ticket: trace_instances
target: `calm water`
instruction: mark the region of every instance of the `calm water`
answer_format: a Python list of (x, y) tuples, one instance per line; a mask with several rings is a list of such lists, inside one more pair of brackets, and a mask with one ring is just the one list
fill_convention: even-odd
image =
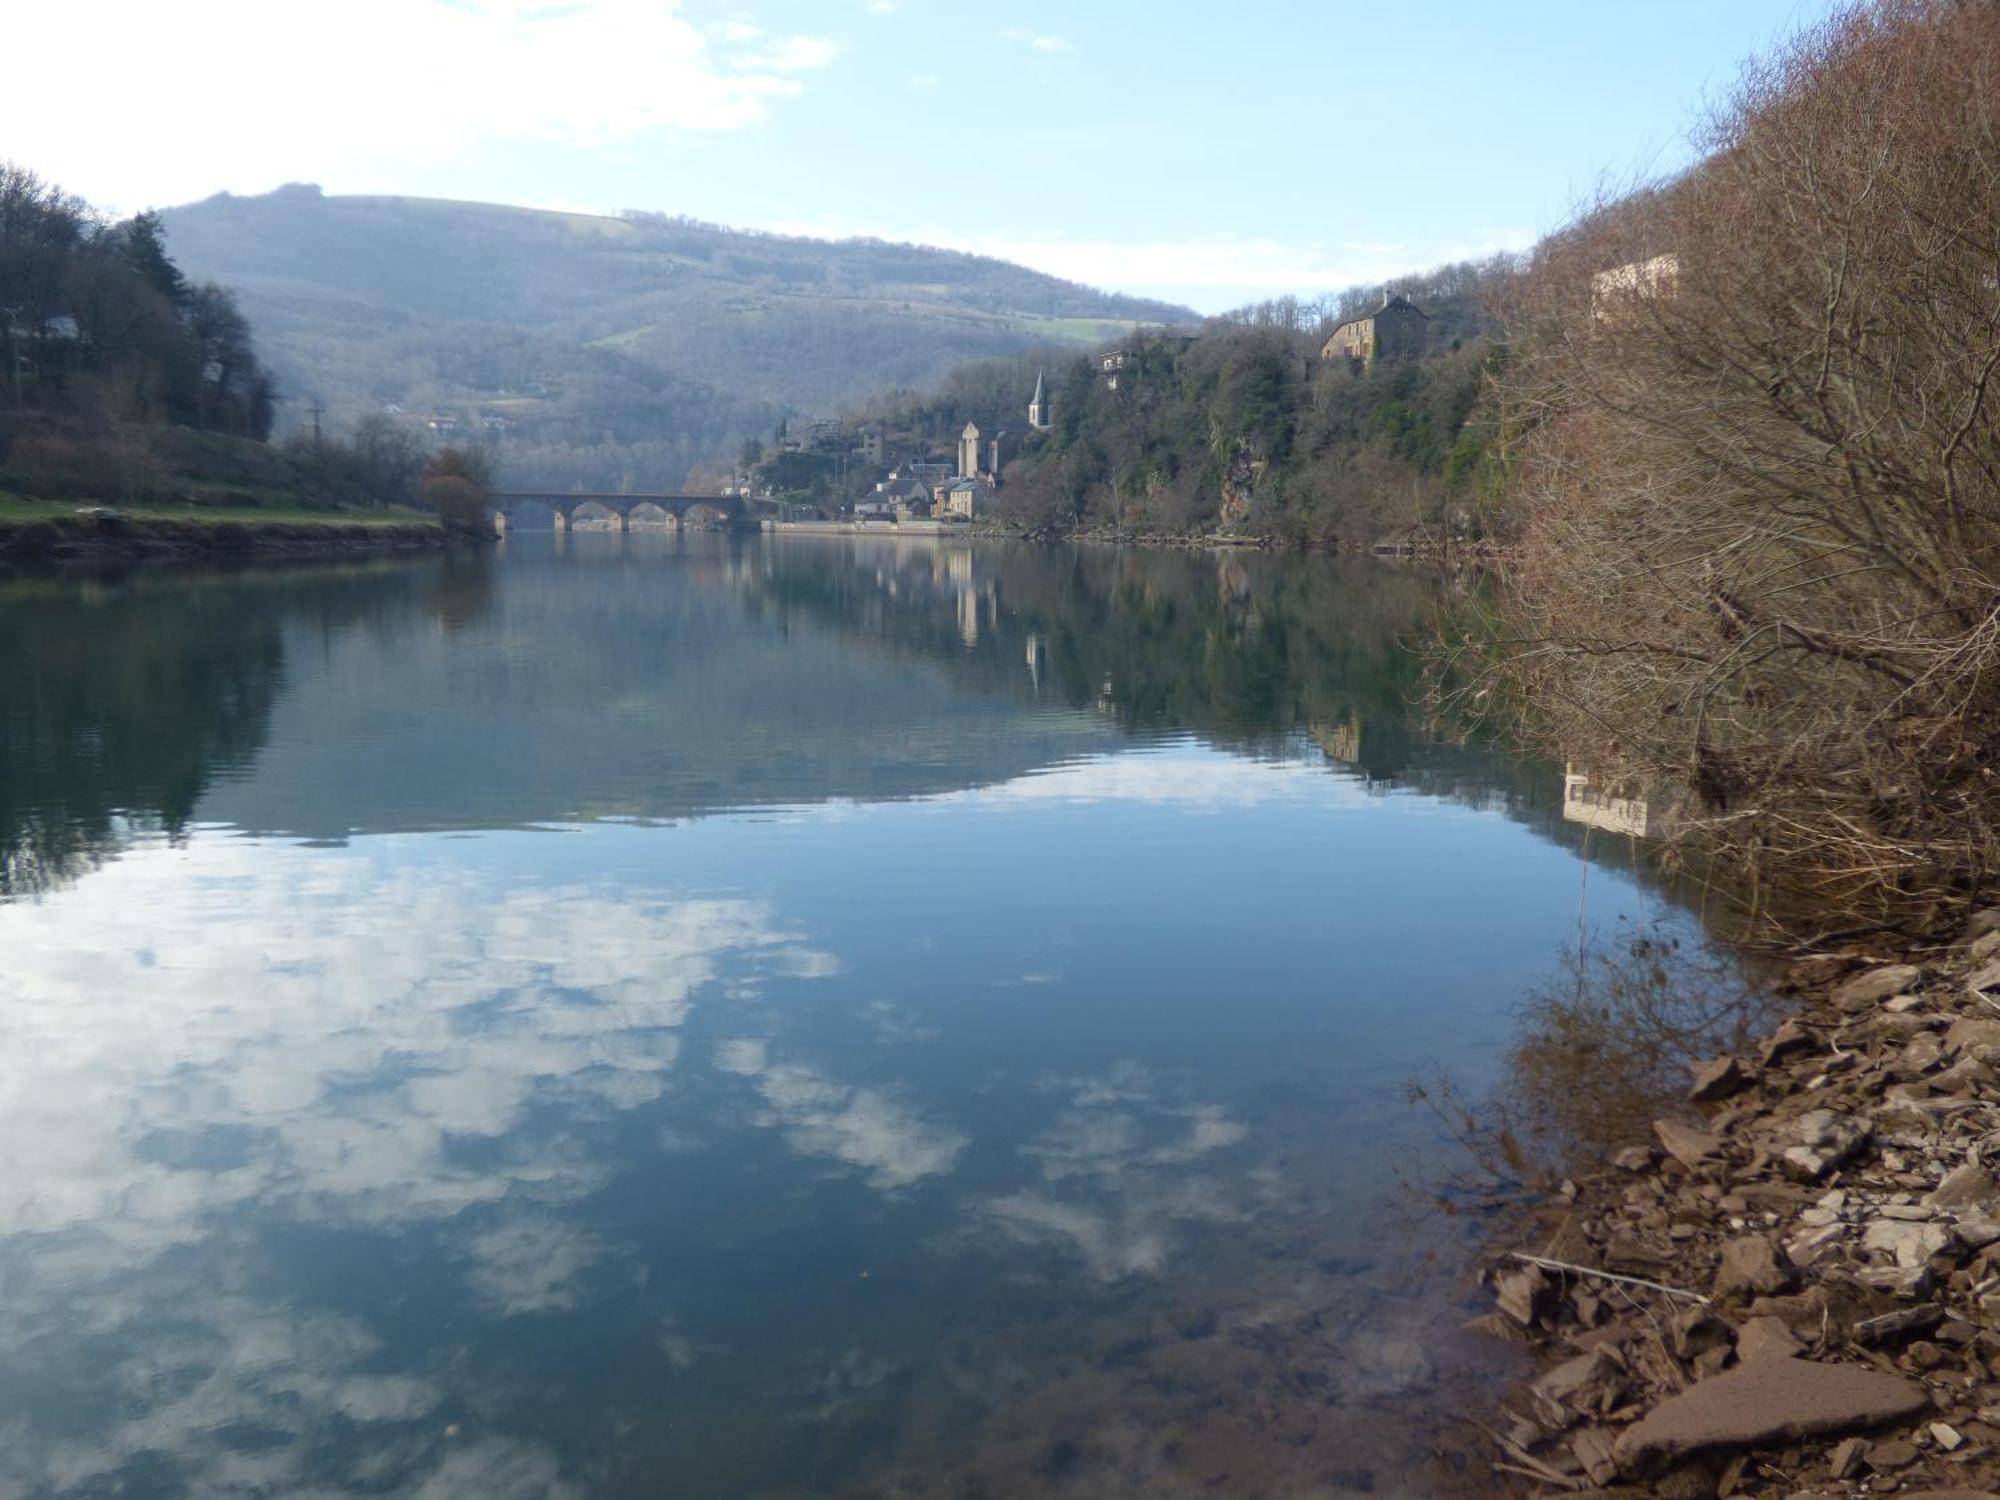
[(1554, 771), (1425, 742), (1402, 708), (1428, 587), (1411, 574), (1317, 561), (790, 540), (518, 537), (499, 555), (321, 570), (0, 584), (0, 1495), (605, 1497), (1427, 1494), (1434, 1422), (1492, 1355), (1451, 1339), (1463, 1231), (1400, 1213), (1397, 1175), (1432, 1144), (1406, 1083), (1445, 1070), (1475, 1089), (1492, 1078), (1525, 987), (1549, 971), (1587, 893), (1593, 920), (1652, 913), (1658, 898), (1579, 855)]

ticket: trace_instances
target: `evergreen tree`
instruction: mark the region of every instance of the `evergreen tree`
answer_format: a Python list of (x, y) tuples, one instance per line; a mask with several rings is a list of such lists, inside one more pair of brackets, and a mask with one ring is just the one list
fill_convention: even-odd
[(148, 284), (171, 304), (183, 308), (192, 294), (185, 277), (167, 253), (164, 240), (164, 228), (158, 214), (150, 209), (139, 214), (119, 229), (119, 250), (126, 262), (143, 277)]

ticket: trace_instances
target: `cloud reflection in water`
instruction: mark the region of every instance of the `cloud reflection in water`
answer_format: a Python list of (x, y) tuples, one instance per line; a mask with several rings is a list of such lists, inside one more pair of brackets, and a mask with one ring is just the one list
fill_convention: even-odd
[[(330, 852), (216, 839), (139, 850), (46, 903), (0, 905), (0, 1006), (10, 1043), (0, 1054), (0, 1255), (16, 1311), (0, 1336), (0, 1380), (88, 1392), (75, 1411), (6, 1423), (0, 1493), (63, 1492), (109, 1483), (129, 1465), (166, 1463), (198, 1493), (270, 1493), (346, 1470), (357, 1489), (418, 1495), (540, 1496), (566, 1493), (548, 1451), (500, 1437), (442, 1444), (429, 1417), (447, 1397), (445, 1376), (383, 1368), (381, 1338), (353, 1315), (292, 1307), (263, 1240), (275, 1224), (385, 1234), (438, 1225), (467, 1292), (491, 1314), (524, 1315), (575, 1308), (581, 1281), (615, 1251), (549, 1211), (603, 1187), (611, 1167), (570, 1140), (523, 1128), (550, 1105), (567, 1124), (649, 1103), (670, 1087), (684, 1024), (704, 991), (835, 974), (837, 962), (780, 927), (764, 903), (515, 884), (482, 867), (403, 865), (397, 840)], [(329, 1452), (334, 1433), (370, 1430), (361, 1467)], [(850, 1137), (865, 1140), (870, 1114), (849, 1098)], [(875, 1174), (908, 1175), (884, 1158)]]

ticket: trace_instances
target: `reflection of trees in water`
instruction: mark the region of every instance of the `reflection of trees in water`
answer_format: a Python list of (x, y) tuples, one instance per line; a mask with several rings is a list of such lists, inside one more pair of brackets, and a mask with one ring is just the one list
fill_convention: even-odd
[(201, 796), (217, 776), (247, 766), (261, 750), (285, 676), (283, 627), (300, 622), (330, 631), (383, 623), (421, 607), (451, 626), (477, 618), (490, 591), (485, 558), (451, 558), (419, 570), (397, 564), (231, 574), (164, 572), (85, 580), (27, 580), (0, 587), (0, 635), (10, 643), (0, 668), (0, 898), (40, 893), (70, 883), (138, 836), (183, 834)]
[(96, 585), (80, 589), (39, 586), (0, 593), (0, 630), (11, 646), (0, 664), (0, 895), (31, 894), (69, 881), (107, 857), (133, 835), (154, 830), (178, 836), (214, 771), (254, 755), (283, 672), (276, 622), (236, 588), (168, 591), (140, 586)]
[(958, 683), (977, 690), (1102, 714), (1131, 735), (1192, 732), (1216, 744), (1253, 753), (1290, 754), (1307, 734), (1329, 741), (1344, 726), (1362, 772), (1376, 778), (1394, 777), (1422, 743), (1408, 720), (1414, 666), (1405, 640), (1425, 627), (1435, 588), (1424, 576), (1354, 560), (1142, 550), (985, 545), (961, 549), (858, 543), (774, 547), (747, 584), (774, 605), (897, 651), (946, 662)]
[(1777, 1001), (1738, 955), (1702, 944), (1679, 918), (1639, 926), (1623, 923), (1610, 935), (1587, 937), (1565, 952), (1556, 971), (1527, 991), (1499, 1084), (1486, 1100), (1468, 1104), (1448, 1083), (1417, 1093), (1437, 1108), (1479, 1169), (1503, 1182), (1550, 1184), (1623, 1145), (1647, 1141), (1650, 1123), (1685, 1095), (1696, 1065), (1722, 1054), (1744, 1052), (1776, 1019)]

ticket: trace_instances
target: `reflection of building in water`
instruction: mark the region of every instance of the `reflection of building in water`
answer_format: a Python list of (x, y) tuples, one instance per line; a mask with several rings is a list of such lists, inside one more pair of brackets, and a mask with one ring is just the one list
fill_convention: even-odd
[(1311, 729), (1312, 736), (1330, 760), (1345, 765), (1359, 765), (1361, 756), (1361, 727), (1357, 720), (1347, 720), (1335, 725), (1315, 724)]
[(1025, 658), (1034, 691), (1038, 697), (1041, 689), (1041, 676), (1046, 657), (1046, 648), (1044, 640), (1039, 633), (1030, 633), (1026, 639)]
[(1573, 761), (1565, 766), (1563, 813), (1565, 820), (1602, 831), (1650, 839), (1663, 837), (1669, 828), (1673, 809), (1666, 799), (1644, 788), (1634, 779), (1613, 780), (1600, 777), (1598, 784)]

